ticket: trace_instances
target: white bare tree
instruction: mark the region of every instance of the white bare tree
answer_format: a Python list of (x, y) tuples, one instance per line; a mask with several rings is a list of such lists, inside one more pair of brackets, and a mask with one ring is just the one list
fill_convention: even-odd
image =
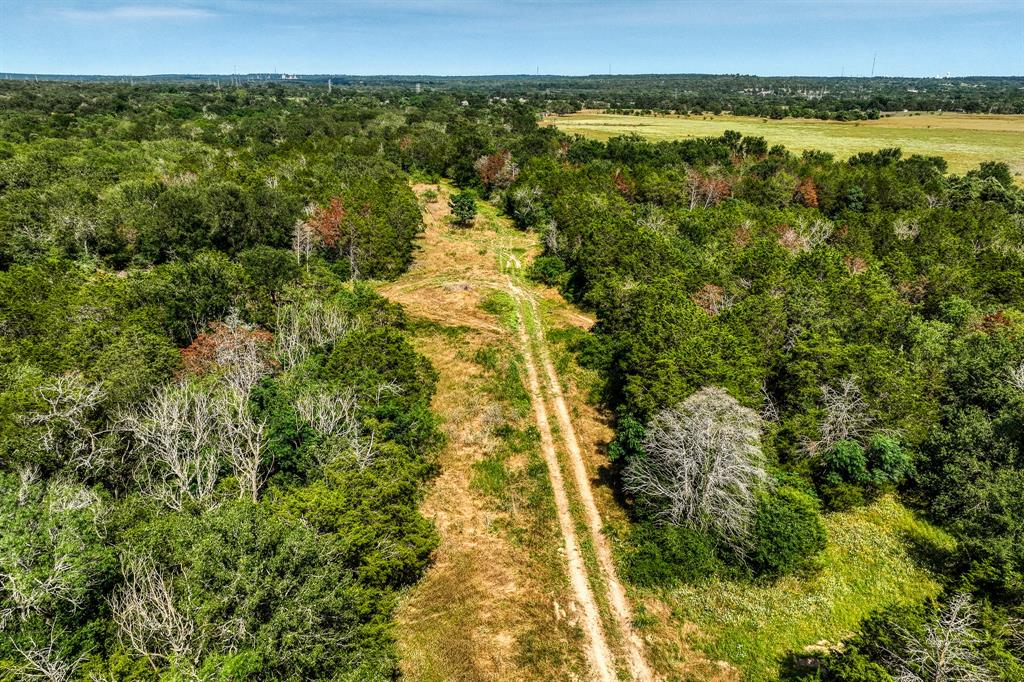
[(119, 416), (118, 427), (130, 437), (139, 455), (135, 476), (140, 488), (173, 509), (181, 510), (189, 500), (207, 504), (213, 492), (218, 472), (217, 444), (220, 422), (214, 398), (208, 389), (186, 381), (164, 386), (139, 408), (130, 408)]
[(804, 441), (804, 448), (809, 454), (828, 450), (839, 441), (858, 438), (865, 433), (873, 421), (869, 406), (863, 396), (856, 376), (849, 376), (839, 381), (836, 386), (821, 385), (822, 401), (826, 413), (819, 426), (819, 439), (815, 441)]
[(249, 405), (249, 394), (228, 389), (223, 396), (216, 401), (217, 416), (219, 428), (217, 443), (231, 468), (239, 488), (239, 498), (249, 497), (253, 502), (258, 501), (260, 489), (265, 481), (269, 470), (264, 461), (266, 446), (266, 419), (256, 419)]
[(833, 233), (835, 229), (834, 224), (829, 220), (822, 218), (817, 218), (811, 220), (801, 217), (796, 221), (795, 230), (810, 250), (826, 243)]
[(73, 660), (69, 660), (58, 651), (56, 631), (52, 626), (50, 632), (45, 641), (39, 643), (33, 638), (29, 638), (27, 645), (14, 644), (14, 648), (22, 657), (24, 661), (19, 671), (20, 679), (31, 680), (43, 680), (47, 682), (69, 682), (74, 678), (78, 668), (85, 659), (84, 654)]
[[(375, 429), (371, 428), (367, 434), (363, 432), (358, 417), (360, 399), (352, 389), (317, 388), (303, 393), (297, 398), (295, 406), (299, 417), (321, 435), (336, 440), (344, 451), (353, 456), (357, 466), (363, 468), (372, 464), (377, 454)], [(386, 382), (378, 385), (368, 399), (378, 405), (385, 396), (400, 393), (400, 388), (393, 382)], [(323, 466), (340, 453), (327, 449), (323, 451), (325, 458), (320, 462)]]
[(900, 217), (893, 221), (893, 230), (896, 238), (902, 241), (907, 241), (915, 239), (920, 234), (920, 227), (919, 222), (915, 219), (904, 217)]
[(316, 348), (320, 348), (341, 338), (359, 326), (358, 319), (353, 318), (343, 309), (315, 299), (278, 307), (276, 315), (275, 355), (286, 370), (300, 363)]
[(688, 525), (704, 529), (714, 529), (735, 547), (740, 547), (749, 530), (756, 504), (755, 493), (768, 482), (760, 442), (761, 419), (754, 411), (742, 406), (722, 388), (705, 387), (675, 407), (662, 410), (648, 424), (643, 446), (646, 457), (631, 461), (625, 472), (625, 487), (630, 493), (644, 497), (655, 503), (661, 520), (676, 525)]
[(1020, 391), (1024, 392), (1024, 359), (1007, 367), (1006, 378), (1007, 381), (1010, 386)]
[(923, 634), (912, 633), (906, 630), (902, 630), (903, 645), (900, 652), (889, 652), (887, 666), (897, 682), (985, 682), (996, 679), (976, 650), (982, 640), (973, 606), (968, 595), (962, 593), (954, 596), (940, 611), (937, 621), (926, 626)]
[(198, 629), (193, 619), (179, 609), (171, 579), (157, 568), (151, 558), (142, 556), (125, 559), (123, 569), (125, 581), (113, 594), (111, 600), (111, 613), (123, 643), (155, 664), (158, 659), (195, 663), (202, 648)]
[(80, 372), (73, 372), (49, 379), (37, 388), (37, 394), (46, 407), (24, 416), (24, 424), (41, 426), (43, 433), (40, 441), (43, 448), (79, 473), (86, 475), (94, 473), (101, 468), (109, 449), (102, 445), (102, 432), (94, 432), (89, 423), (105, 396), (101, 383), (89, 383)]

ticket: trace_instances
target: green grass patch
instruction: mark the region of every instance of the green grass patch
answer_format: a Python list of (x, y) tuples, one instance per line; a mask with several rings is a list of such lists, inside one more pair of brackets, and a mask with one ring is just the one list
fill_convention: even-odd
[(489, 293), (480, 303), (480, 308), (498, 318), (504, 326), (510, 329), (514, 329), (518, 323), (517, 310), (516, 304), (512, 297), (507, 293), (498, 289)]
[(518, 419), (529, 413), (531, 405), (530, 397), (522, 381), (522, 365), (521, 358), (509, 349), (493, 345), (481, 346), (475, 353), (473, 358), (475, 362), (486, 370), (486, 378), (485, 389), (488, 394), (504, 406), (512, 410)]
[(409, 329), (413, 334), (422, 335), (426, 335), (443, 336), (450, 339), (456, 339), (471, 331), (470, 327), (463, 325), (448, 325), (429, 319), (422, 317), (412, 317), (409, 322)]
[(658, 592), (680, 621), (696, 623), (701, 632), (695, 643), (712, 657), (728, 661), (743, 670), (745, 681), (777, 680), (779, 660), (790, 651), (797, 651), (822, 639), (837, 641), (850, 634), (868, 613), (891, 604), (917, 602), (940, 591), (933, 576), (913, 559), (915, 553), (927, 549), (934, 552), (948, 551), (952, 543), (949, 537), (920, 519), (889, 495), (866, 507), (825, 516), (829, 542), (820, 559), (820, 568), (811, 575), (790, 577), (765, 585), (719, 579)]

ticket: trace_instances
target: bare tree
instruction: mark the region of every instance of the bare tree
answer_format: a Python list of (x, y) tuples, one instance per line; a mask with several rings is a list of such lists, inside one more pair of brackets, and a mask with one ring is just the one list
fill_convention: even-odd
[(904, 629), (901, 633), (903, 642), (902, 652), (889, 652), (888, 667), (897, 682), (983, 682), (996, 679), (977, 651), (977, 646), (982, 640), (973, 606), (968, 595), (961, 593), (954, 596), (939, 613), (937, 621), (926, 626), (923, 634), (912, 633)]
[(1024, 359), (1015, 364), (1011, 364), (1007, 369), (1007, 381), (1010, 386), (1020, 391), (1024, 392)]
[(795, 229), (797, 233), (807, 245), (808, 249), (812, 250), (818, 246), (825, 244), (835, 230), (834, 225), (831, 221), (823, 218), (817, 218), (811, 221), (801, 217), (796, 222)]
[(648, 424), (643, 446), (646, 457), (631, 461), (625, 472), (625, 487), (630, 493), (645, 497), (656, 504), (659, 518), (668, 523), (715, 530), (737, 548), (748, 533), (755, 508), (755, 492), (768, 481), (760, 444), (761, 419), (755, 412), (742, 406), (722, 388), (705, 387), (675, 407), (662, 410)]
[(815, 441), (805, 441), (804, 449), (811, 453), (828, 450), (839, 441), (857, 438), (863, 435), (873, 421), (868, 404), (864, 399), (856, 376), (850, 376), (841, 380), (837, 386), (821, 385), (822, 399), (825, 415), (819, 426), (819, 439)]
[[(352, 389), (337, 390), (320, 388), (303, 393), (296, 401), (296, 410), (299, 417), (321, 435), (338, 441), (342, 450), (352, 454), (357, 465), (361, 468), (371, 465), (377, 454), (375, 430), (371, 428), (368, 434), (364, 434), (358, 419), (359, 405), (359, 398)], [(369, 399), (379, 405), (385, 395), (393, 395), (401, 391), (394, 382), (385, 382), (378, 385)], [(327, 464), (337, 453), (328, 449), (323, 451), (327, 458), (321, 461), (321, 465)]]
[(188, 381), (165, 386), (139, 408), (129, 409), (120, 416), (117, 426), (131, 437), (140, 455), (135, 477), (142, 489), (175, 510), (181, 510), (189, 500), (203, 503), (208, 501), (213, 492), (219, 469), (216, 448), (220, 422), (214, 400), (209, 391)]
[(51, 626), (50, 632), (45, 642), (39, 643), (31, 636), (27, 645), (23, 646), (16, 643), (12, 646), (23, 657), (25, 662), (20, 669), (21, 679), (32, 680), (44, 680), (48, 682), (69, 682), (73, 679), (78, 668), (85, 658), (84, 654), (73, 660), (69, 660), (60, 654), (56, 643), (57, 639), (55, 629)]
[(195, 664), (202, 649), (198, 629), (194, 621), (179, 609), (175, 599), (173, 585), (169, 577), (158, 569), (150, 557), (131, 557), (125, 561), (124, 568), (125, 582), (114, 593), (111, 599), (111, 611), (122, 642), (147, 659), (156, 667), (156, 660), (185, 661)]
[(293, 242), (292, 246), (297, 262), (301, 263), (308, 261), (318, 243), (316, 232), (310, 221), (316, 210), (316, 206), (312, 204), (305, 206), (304, 212), (307, 219), (298, 219), (295, 224), (293, 230)]
[(217, 441), (232, 470), (239, 488), (239, 498), (248, 496), (254, 502), (258, 500), (260, 490), (266, 479), (268, 469), (264, 464), (264, 457), (266, 446), (266, 419), (256, 419), (249, 405), (249, 394), (229, 389), (224, 397), (217, 402), (216, 407), (220, 429)]
[(286, 370), (300, 363), (316, 348), (321, 348), (341, 338), (358, 327), (358, 319), (353, 318), (343, 309), (316, 299), (278, 307), (276, 317), (275, 355)]
[(46, 407), (25, 416), (24, 422), (29, 425), (39, 425), (43, 431), (41, 443), (44, 449), (82, 474), (92, 474), (101, 467), (104, 458), (109, 452), (101, 443), (102, 432), (93, 432), (89, 423), (105, 396), (101, 383), (89, 383), (80, 372), (72, 372), (49, 380), (38, 387), (36, 392)]
[(896, 238), (902, 241), (914, 240), (920, 233), (920, 226), (918, 220), (904, 217), (900, 217), (893, 221), (893, 230)]

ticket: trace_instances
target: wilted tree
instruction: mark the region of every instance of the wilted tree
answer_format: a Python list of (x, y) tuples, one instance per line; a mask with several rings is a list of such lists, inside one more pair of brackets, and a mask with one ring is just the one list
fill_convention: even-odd
[[(357, 465), (361, 468), (371, 465), (377, 453), (376, 432), (372, 427), (367, 435), (363, 432), (358, 417), (360, 399), (352, 389), (341, 390), (320, 388), (304, 392), (296, 401), (296, 411), (299, 417), (322, 436), (336, 440), (343, 450), (352, 454)], [(401, 391), (393, 382), (379, 384), (373, 394), (367, 398), (379, 405), (384, 395), (394, 395)], [(329, 458), (337, 453), (327, 449), (322, 452)]]
[(178, 607), (171, 579), (157, 568), (151, 559), (144, 557), (131, 557), (124, 562), (125, 583), (113, 594), (111, 601), (111, 612), (122, 641), (133, 650), (153, 662), (156, 658), (171, 661), (196, 663), (201, 650), (196, 623)]
[(313, 349), (326, 347), (359, 327), (358, 320), (339, 307), (324, 303), (318, 299), (278, 307), (276, 318), (276, 334), (274, 338), (274, 354), (285, 370), (292, 368), (307, 358)]
[(675, 407), (661, 410), (648, 425), (643, 443), (644, 457), (633, 460), (625, 470), (625, 486), (628, 491), (649, 501), (655, 509), (658, 517), (667, 523), (715, 530), (728, 542), (738, 546), (749, 531), (755, 508), (755, 494), (767, 481), (760, 441), (761, 418), (753, 411), (741, 405), (720, 387), (705, 387)]
[(90, 474), (99, 469), (107, 452), (101, 443), (101, 433), (95, 432), (90, 424), (105, 396), (101, 383), (90, 383), (77, 371), (51, 379), (37, 388), (37, 394), (46, 407), (25, 416), (24, 422), (28, 425), (36, 425), (42, 427), (42, 435), (39, 441), (45, 451), (53, 456), (59, 465), (69, 467), (82, 474)]
[(85, 658), (84, 655), (72, 660), (61, 654), (58, 642), (58, 633), (52, 627), (45, 641), (39, 642), (34, 638), (30, 638), (26, 645), (14, 644), (14, 649), (23, 657), (24, 662), (19, 671), (20, 679), (31, 680), (43, 680), (47, 682), (68, 682), (75, 678), (75, 673)]
[(119, 428), (130, 437), (139, 456), (135, 477), (141, 488), (173, 509), (181, 510), (188, 501), (205, 502), (212, 495), (218, 475), (217, 441), (219, 434), (218, 410), (210, 391), (191, 382), (187, 381), (161, 387), (153, 397), (138, 408), (130, 408), (121, 415), (118, 421)]
[(926, 626), (922, 633), (913, 633), (903, 629), (901, 634), (903, 641), (902, 651), (890, 652), (888, 666), (897, 682), (985, 682), (996, 678), (987, 668), (977, 646), (982, 643), (982, 634), (977, 625), (977, 619), (969, 596), (961, 593), (954, 596), (939, 613), (937, 621)]
[(804, 442), (805, 449), (811, 453), (828, 450), (837, 443), (844, 440), (858, 440), (872, 423), (872, 417), (867, 403), (864, 399), (856, 377), (852, 376), (843, 379), (834, 387), (830, 385), (821, 385), (822, 399), (825, 414), (819, 426), (819, 440)]
[(1011, 365), (1007, 369), (1007, 381), (1009, 385), (1018, 390), (1024, 392), (1024, 360)]

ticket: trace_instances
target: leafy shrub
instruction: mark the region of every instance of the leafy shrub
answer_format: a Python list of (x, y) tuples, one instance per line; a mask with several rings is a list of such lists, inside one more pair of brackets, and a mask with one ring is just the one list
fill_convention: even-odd
[(449, 205), (452, 215), (453, 223), (461, 227), (468, 227), (472, 225), (477, 214), (476, 203), (476, 194), (471, 190), (466, 190), (453, 195), (449, 200)]
[(830, 509), (843, 510), (858, 506), (903, 482), (914, 470), (910, 455), (893, 436), (878, 434), (870, 439), (866, 450), (859, 442), (851, 440), (839, 441), (823, 454), (818, 488)]
[(569, 276), (564, 262), (559, 256), (539, 256), (534, 259), (528, 270), (528, 277), (533, 280), (551, 286), (562, 288), (566, 286)]
[(641, 523), (631, 529), (627, 544), (629, 548), (624, 559), (624, 575), (629, 582), (643, 586), (670, 586), (679, 582), (691, 582), (716, 574), (724, 567), (716, 552), (716, 544), (712, 537), (698, 530), (682, 527)]
[(806, 568), (811, 565), (816, 555), (824, 549), (826, 544), (826, 534), (816, 500), (805, 493), (788, 486), (781, 486), (759, 496), (752, 532), (752, 548), (747, 557), (751, 569), (759, 576), (774, 577), (791, 574)]
[(896, 439), (887, 435), (880, 434), (875, 436), (869, 441), (867, 453), (868, 462), (871, 469), (872, 482), (878, 489), (898, 485), (914, 473), (914, 469), (910, 453), (902, 447)]

